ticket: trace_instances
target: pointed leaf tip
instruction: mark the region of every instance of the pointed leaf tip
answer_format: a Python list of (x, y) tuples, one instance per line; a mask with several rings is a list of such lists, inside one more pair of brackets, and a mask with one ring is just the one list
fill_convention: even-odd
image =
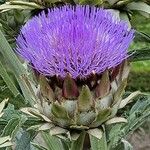
[(51, 110), (53, 115), (58, 118), (66, 118), (67, 119), (68, 118), (68, 114), (64, 107), (60, 106), (62, 105), (56, 104), (52, 104), (52, 106)]
[(101, 98), (105, 96), (109, 93), (110, 87), (110, 85), (109, 72), (107, 69), (102, 75), (102, 77), (99, 83), (96, 88), (96, 97)]
[(95, 128), (96, 129), (91, 129), (87, 131), (88, 134), (93, 136), (97, 138), (97, 139), (101, 139), (103, 134), (103, 131), (101, 129)]
[(45, 79), (47, 78), (41, 75), (40, 76), (40, 90), (42, 95), (50, 101), (52, 101), (50, 102), (54, 101), (55, 97), (53, 91), (48, 83), (47, 79)]
[(76, 84), (74, 80), (72, 79), (71, 75), (68, 74), (64, 80), (63, 87), (63, 96), (67, 99), (74, 99), (78, 97), (79, 95), (78, 89)]
[(93, 98), (90, 90), (88, 86), (86, 85), (84, 86), (83, 86), (80, 94), (78, 100), (78, 107), (79, 111), (89, 111), (93, 105)]

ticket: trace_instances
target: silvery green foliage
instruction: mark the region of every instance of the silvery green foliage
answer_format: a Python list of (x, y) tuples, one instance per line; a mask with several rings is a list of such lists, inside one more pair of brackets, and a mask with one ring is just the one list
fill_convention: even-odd
[[(28, 150), (40, 149), (41, 150), (52, 149), (57, 150), (55, 145), (58, 145), (58, 150), (60, 145), (62, 149), (66, 150), (70, 147), (74, 150), (79, 144), (81, 148), (83, 145), (82, 138), (84, 138), (84, 132), (79, 138), (79, 134), (73, 136), (72, 139), (75, 141), (71, 144), (67, 139), (61, 137), (53, 139), (53, 136), (49, 135), (46, 131), (42, 132), (44, 138), (48, 140), (44, 140), (47, 144), (41, 145), (37, 143), (34, 138), (39, 128), (39, 124), (44, 124), (43, 119), (40, 120), (34, 117), (30, 117), (23, 114), (19, 111), (20, 106), (28, 106), (34, 103), (35, 96), (32, 92), (34, 88), (28, 81), (32, 81), (32, 77), (31, 75), (18, 60), (17, 57), (14, 57), (14, 54), (8, 43), (2, 34), (0, 32), (0, 51), (3, 55), (4, 59), (8, 61), (12, 72), (15, 74), (18, 83), (14, 85), (16, 88), (13, 88), (13, 86), (9, 86), (9, 82), (10, 80), (6, 74), (7, 72), (3, 69), (3, 73), (0, 72), (0, 76), (4, 77), (0, 82), (2, 86), (0, 90), (1, 101), (5, 98), (10, 97), (9, 103), (8, 107), (5, 106), (4, 114), (0, 120), (0, 132), (2, 137), (5, 137), (4, 141), (10, 141), (10, 138), (18, 150), (23, 150), (25, 146)], [(101, 140), (96, 139), (91, 134), (91, 150), (100, 149), (102, 145), (98, 145), (102, 142), (104, 144), (102, 149), (110, 148), (120, 150), (119, 144), (124, 147), (131, 149), (131, 145), (126, 141), (124, 140), (128, 133), (132, 132), (138, 128), (150, 115), (150, 103), (149, 96), (141, 95), (138, 100), (134, 99), (133, 103), (129, 103), (123, 110), (125, 117), (128, 121), (128, 123), (124, 123), (110, 124), (103, 127), (99, 132), (99, 137), (101, 137)], [(130, 11), (138, 11), (143, 15), (147, 17), (149, 16), (149, 7), (146, 3), (142, 2), (134, 2), (130, 3), (130, 1), (123, 1), (120, 3), (116, 0), (111, 0), (104, 6), (108, 8), (121, 7), (126, 9), (125, 16), (124, 18), (128, 19), (126, 13), (130, 14)], [(0, 11), (4, 11), (4, 6), (7, 6), (7, 8), (13, 9), (15, 4), (17, 9), (28, 9), (29, 13), (28, 17), (30, 17), (35, 7), (38, 8), (49, 6), (47, 2), (41, 3), (40, 2), (38, 6), (31, 2), (30, 4), (21, 2), (22, 3), (13, 2), (15, 3), (8, 3), (5, 5), (0, 6)], [(137, 53), (139, 54), (134, 56), (134, 61), (144, 59), (150, 59), (148, 51), (142, 51)], [(8, 26), (5, 26), (6, 22), (10, 19), (6, 19), (4, 23), (2, 19), (0, 19), (0, 23), (2, 24), (1, 29), (10, 30)], [(75, 3), (83, 3), (87, 4), (89, 2), (85, 0), (74, 0)], [(92, 1), (92, 4), (103, 5), (102, 1)], [(140, 33), (140, 38), (149, 39), (148, 35), (141, 35)], [(110, 132), (106, 132), (106, 137), (101, 134), (104, 129)], [(57, 1), (48, 1), (53, 3), (57, 6)], [(23, 99), (22, 93), (26, 99), (23, 103)], [(66, 3), (72, 3), (74, 1), (70, 0)], [(46, 128), (45, 126), (42, 126), (42, 130)], [(109, 143), (106, 146), (106, 140)], [(17, 16), (18, 22), (20, 17)], [(21, 22), (20, 26), (25, 21)], [(12, 38), (14, 33), (13, 32), (11, 36)], [(12, 104), (15, 104), (15, 109), (14, 107)], [(0, 69), (4, 68), (3, 65)], [(2, 65), (5, 63), (2, 61)], [(8, 15), (7, 12), (4, 14)], [(19, 90), (15, 90), (18, 89), (19, 84)], [(22, 92), (20, 92), (21, 88)], [(53, 145), (48, 144), (50, 143)]]

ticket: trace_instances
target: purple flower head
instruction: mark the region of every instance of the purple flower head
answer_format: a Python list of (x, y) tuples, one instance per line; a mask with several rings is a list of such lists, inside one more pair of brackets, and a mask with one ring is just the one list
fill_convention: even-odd
[(114, 67), (118, 65), (125, 59), (128, 57), (127, 50), (133, 38), (134, 31), (128, 29), (128, 26), (125, 22), (121, 21), (115, 17), (109, 11), (100, 8), (85, 6), (81, 6), (77, 5), (76, 7), (70, 6), (66, 6), (59, 8), (49, 9), (47, 14), (43, 11), (37, 18), (37, 16), (28, 21), (25, 26), (21, 29), (21, 33), (17, 39), (17, 52), (26, 60), (31, 63), (36, 70), (41, 73), (48, 76), (53, 76), (57, 75), (63, 78), (69, 73), (74, 78), (80, 78), (80, 79), (88, 77), (92, 72), (99, 74), (106, 70)]

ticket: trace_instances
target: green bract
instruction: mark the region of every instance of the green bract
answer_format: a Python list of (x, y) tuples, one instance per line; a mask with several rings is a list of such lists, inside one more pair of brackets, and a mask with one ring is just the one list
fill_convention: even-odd
[(69, 139), (72, 131), (73, 130), (86, 130), (89, 134), (93, 134), (97, 137), (101, 138), (101, 136), (97, 135), (95, 131), (90, 130), (98, 130), (102, 124), (109, 124), (121, 122), (126, 122), (126, 119), (122, 118), (116, 118), (116, 114), (118, 109), (122, 108), (134, 97), (140, 93), (131, 94), (127, 99), (122, 99), (122, 95), (124, 94), (128, 75), (130, 66), (126, 60), (122, 64), (111, 70), (107, 70), (99, 76), (95, 76), (97, 75), (93, 73), (91, 81), (87, 79), (87, 82), (82, 83), (82, 82), (77, 83), (73, 78), (69, 75), (62, 81), (57, 77), (49, 79), (41, 75), (38, 78), (39, 82), (37, 94), (38, 98), (37, 102), (33, 108), (27, 107), (29, 108), (22, 108), (22, 111), (34, 117), (38, 117), (46, 122), (41, 126), (41, 125), (38, 126), (39, 130), (49, 130), (52, 135), (62, 135), (66, 134)]

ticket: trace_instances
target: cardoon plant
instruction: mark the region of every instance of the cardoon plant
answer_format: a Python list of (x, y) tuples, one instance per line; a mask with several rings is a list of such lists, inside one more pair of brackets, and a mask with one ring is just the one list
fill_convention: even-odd
[(21, 32), (17, 39), (17, 52), (23, 59), (27, 61), (29, 65), (33, 70), (37, 79), (37, 100), (34, 108), (25, 108), (21, 110), (33, 116), (38, 116), (47, 122), (45, 130), (56, 135), (60, 138), (65, 138), (72, 140), (72, 135), (83, 134), (87, 133), (100, 139), (105, 132), (104, 127), (107, 124), (118, 122), (126, 122), (126, 120), (117, 115), (117, 111), (125, 106), (126, 102), (122, 98), (127, 83), (127, 79), (129, 71), (129, 67), (127, 50), (134, 36), (134, 31), (128, 27), (127, 23), (118, 19), (108, 10), (100, 8), (79, 5), (75, 6), (68, 5), (58, 8), (49, 9), (47, 13), (43, 11), (40, 15), (35, 17), (30, 20), (22, 27)]

